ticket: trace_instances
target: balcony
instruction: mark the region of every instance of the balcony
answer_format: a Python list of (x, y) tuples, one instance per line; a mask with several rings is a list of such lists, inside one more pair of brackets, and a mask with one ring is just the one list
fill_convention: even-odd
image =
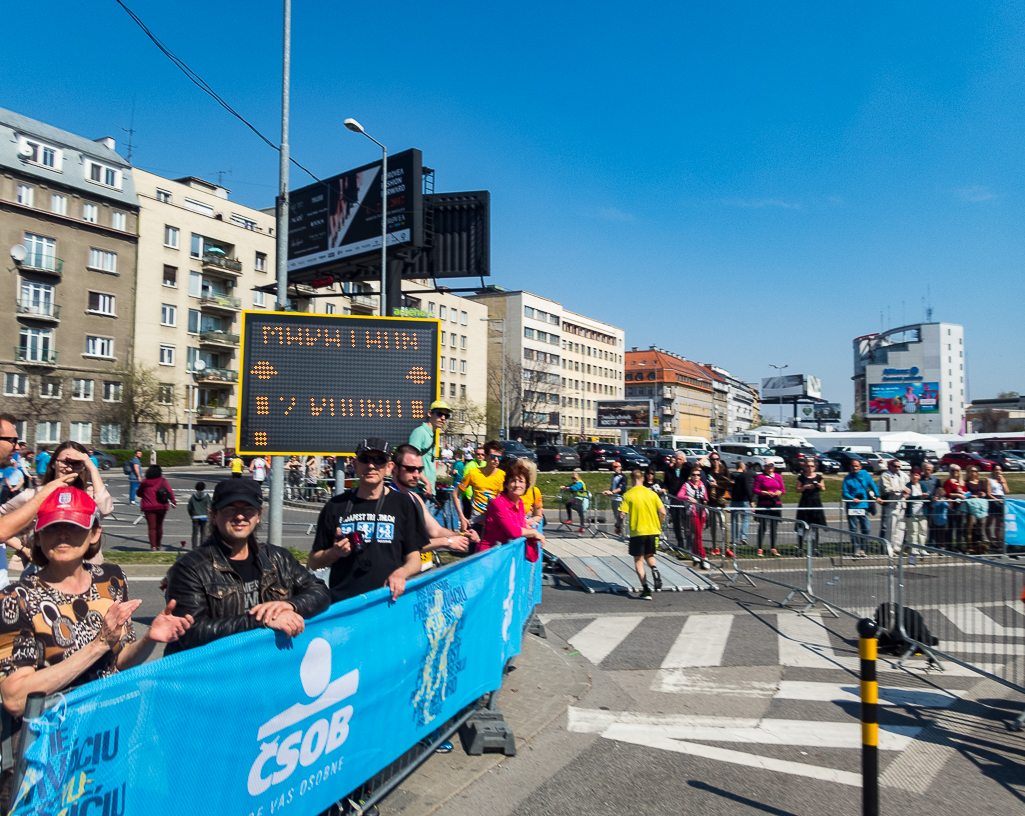
[(46, 273), (62, 277), (64, 260), (43, 253), (35, 252), (29, 252), (26, 257), (20, 264), (20, 268), (27, 271), (39, 272)]
[(222, 331), (214, 330), (208, 331), (201, 331), (199, 335), (199, 341), (201, 345), (212, 345), (226, 347), (238, 347), (240, 343), (240, 336), (237, 334), (232, 334)]
[(198, 406), (198, 412), (200, 419), (211, 421), (233, 421), (236, 416), (237, 409), (231, 407), (209, 406)]
[(211, 272), (225, 274), (235, 277), (241, 275), (242, 271), (242, 264), (240, 261), (217, 254), (206, 253), (201, 256), (201, 263), (204, 272)]
[(41, 302), (18, 300), (16, 306), (16, 314), (21, 317), (24, 317), (51, 322), (59, 322), (61, 307), (51, 302)]
[(241, 299), (228, 295), (216, 293), (205, 293), (200, 297), (201, 307), (209, 309), (213, 311), (225, 311), (236, 312), (241, 309)]
[(56, 366), (58, 354), (56, 350), (45, 349), (41, 349), (33, 347), (14, 347), (14, 355), (16, 361), (27, 365), (50, 366)]
[(209, 383), (229, 385), (236, 383), (238, 379), (238, 372), (235, 370), (220, 368), (207, 367), (201, 371), (192, 370), (197, 383)]
[(355, 294), (350, 295), (352, 313), (357, 314), (370, 315), (376, 311), (379, 299), (377, 295)]

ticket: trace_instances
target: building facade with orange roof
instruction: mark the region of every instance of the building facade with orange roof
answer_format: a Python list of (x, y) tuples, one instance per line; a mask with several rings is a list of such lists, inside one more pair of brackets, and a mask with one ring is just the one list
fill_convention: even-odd
[(713, 435), (712, 423), (715, 409), (715, 392), (711, 372), (679, 355), (651, 346), (646, 351), (634, 347), (624, 355), (624, 398), (651, 399), (659, 422), (661, 436), (698, 436), (712, 441)]

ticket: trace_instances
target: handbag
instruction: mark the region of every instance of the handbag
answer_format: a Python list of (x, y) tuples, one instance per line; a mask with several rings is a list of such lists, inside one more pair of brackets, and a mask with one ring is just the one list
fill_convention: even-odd
[(165, 505), (171, 501), (172, 495), (167, 487), (163, 485), (160, 485), (157, 490), (155, 496), (158, 502)]

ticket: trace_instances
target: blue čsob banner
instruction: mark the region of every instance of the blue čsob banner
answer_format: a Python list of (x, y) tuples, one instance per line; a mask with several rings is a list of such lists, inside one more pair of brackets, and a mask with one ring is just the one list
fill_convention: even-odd
[(30, 726), (41, 734), (28, 751), (28, 770), (11, 812), (20, 816), (144, 816), (178, 814), (256, 816), (318, 814), (362, 784), (483, 694), (500, 688), (506, 661), (520, 652), (524, 624), (541, 596), (541, 560), (528, 562), (522, 539), (411, 580), (405, 593), (394, 604), (385, 588), (335, 605), (307, 623), (305, 632), (292, 640), (268, 629), (250, 632), (164, 658), (76, 689)]
[(1006, 499), (1004, 507), (1005, 514), (1004, 519), (1005, 546), (1025, 546), (1025, 500)]

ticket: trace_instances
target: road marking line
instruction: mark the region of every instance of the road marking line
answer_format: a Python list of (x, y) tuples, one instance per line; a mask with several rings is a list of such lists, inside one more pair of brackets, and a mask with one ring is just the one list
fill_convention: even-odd
[(720, 666), (734, 619), (734, 615), (707, 615), (688, 617), (673, 645), (660, 666), (664, 669), (674, 669), (692, 667), (707, 667)]
[(571, 646), (582, 654), (591, 662), (597, 665), (615, 649), (643, 620), (643, 616), (615, 616), (597, 618), (568, 641)]
[[(961, 642), (943, 641), (936, 647), (937, 651), (953, 653), (969, 653), (991, 655), (1020, 656), (1025, 655), (1025, 643), (997, 643), (975, 642)], [(972, 662), (967, 660), (964, 662)]]
[(951, 605), (938, 607), (938, 611), (964, 633), (971, 636), (1017, 636), (1025, 634), (1025, 628), (1015, 627), (1006, 627), (986, 615), (978, 608), (973, 606), (965, 607)]
[(779, 665), (804, 668), (853, 669), (860, 663), (855, 655), (836, 655), (830, 642), (828, 631), (821, 623), (821, 614), (811, 613), (804, 615), (777, 613)]
[(652, 691), (660, 691), (666, 693), (680, 693), (717, 694), (746, 697), (767, 698), (773, 697), (778, 687), (776, 682), (749, 681), (738, 684), (722, 683), (704, 676), (696, 676), (693, 671), (686, 669), (662, 669), (658, 671), (650, 687)]
[[(800, 681), (782, 681), (774, 699), (831, 702), (860, 702), (860, 691), (857, 683), (838, 684)], [(947, 708), (954, 704), (964, 692), (960, 691), (930, 691), (902, 688), (878, 687), (879, 706), (911, 706), (925, 708)]]
[(777, 773), (783, 773), (860, 788), (863, 779), (860, 774), (837, 770), (829, 768), (788, 761), (701, 744), (695, 744), (669, 738), (639, 729), (618, 726), (615, 735), (607, 735), (610, 739), (694, 756), (706, 759), (711, 759)]

